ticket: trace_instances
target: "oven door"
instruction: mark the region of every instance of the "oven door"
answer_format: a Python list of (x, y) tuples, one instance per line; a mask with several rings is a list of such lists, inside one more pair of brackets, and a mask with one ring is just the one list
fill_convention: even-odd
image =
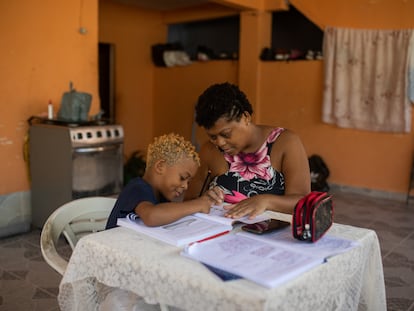
[(123, 182), (123, 144), (120, 143), (95, 146), (74, 148), (72, 153), (73, 173), (72, 177), (73, 185), (73, 199), (92, 196), (107, 196), (119, 194), (122, 188)]

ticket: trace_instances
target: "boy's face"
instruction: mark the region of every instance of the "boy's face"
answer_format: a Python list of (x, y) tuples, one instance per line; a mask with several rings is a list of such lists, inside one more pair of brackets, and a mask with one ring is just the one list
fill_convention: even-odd
[(183, 158), (178, 161), (172, 165), (165, 165), (162, 176), (161, 186), (159, 190), (162, 194), (167, 200), (171, 201), (175, 200), (182, 195), (185, 190), (187, 190), (189, 182), (196, 173), (198, 167), (194, 160), (189, 158)]

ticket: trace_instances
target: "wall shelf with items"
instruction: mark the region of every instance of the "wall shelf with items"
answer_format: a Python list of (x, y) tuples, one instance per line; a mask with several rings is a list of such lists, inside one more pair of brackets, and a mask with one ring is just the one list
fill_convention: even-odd
[(189, 55), (190, 59), (198, 61), (230, 59), (238, 59), (239, 44), (240, 20), (239, 15), (226, 17), (207, 20), (176, 24), (170, 24), (168, 27), (168, 42), (181, 45), (182, 49)]
[(264, 48), (260, 56), (261, 60), (268, 61), (282, 61), (305, 60), (309, 60), (322, 59), (323, 30), (316, 25), (293, 6), (289, 4), (289, 10), (285, 11), (277, 11), (272, 13), (272, 40), (271, 47)]

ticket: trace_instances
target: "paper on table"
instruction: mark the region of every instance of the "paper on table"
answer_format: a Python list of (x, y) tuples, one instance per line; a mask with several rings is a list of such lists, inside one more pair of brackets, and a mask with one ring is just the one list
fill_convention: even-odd
[(243, 277), (269, 288), (279, 285), (324, 262), (324, 258), (320, 256), (314, 256), (287, 248), (283, 248), (264, 241), (254, 239), (238, 234), (229, 234), (215, 239), (200, 243), (195, 243), (184, 248), (182, 255), (196, 260), (208, 265), (212, 266)]
[(246, 232), (240, 232), (239, 235), (244, 235), (250, 238), (267, 242), (283, 247), (309, 254), (315, 254), (326, 259), (327, 258), (347, 251), (358, 245), (358, 243), (354, 241), (336, 237), (326, 234), (321, 239), (314, 243), (312, 243), (295, 239), (292, 234), (291, 228), (286, 228), (281, 230), (259, 236)]

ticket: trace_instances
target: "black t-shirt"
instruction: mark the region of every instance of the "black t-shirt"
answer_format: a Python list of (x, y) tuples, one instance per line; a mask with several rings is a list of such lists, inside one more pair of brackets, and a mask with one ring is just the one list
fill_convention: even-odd
[(167, 200), (163, 199), (159, 202), (154, 194), (152, 186), (145, 181), (140, 177), (138, 177), (131, 180), (124, 188), (121, 192), (108, 219), (105, 229), (110, 229), (116, 227), (117, 219), (125, 217), (130, 213), (134, 212), (135, 207), (140, 203), (144, 201), (150, 202), (154, 204), (158, 204)]

